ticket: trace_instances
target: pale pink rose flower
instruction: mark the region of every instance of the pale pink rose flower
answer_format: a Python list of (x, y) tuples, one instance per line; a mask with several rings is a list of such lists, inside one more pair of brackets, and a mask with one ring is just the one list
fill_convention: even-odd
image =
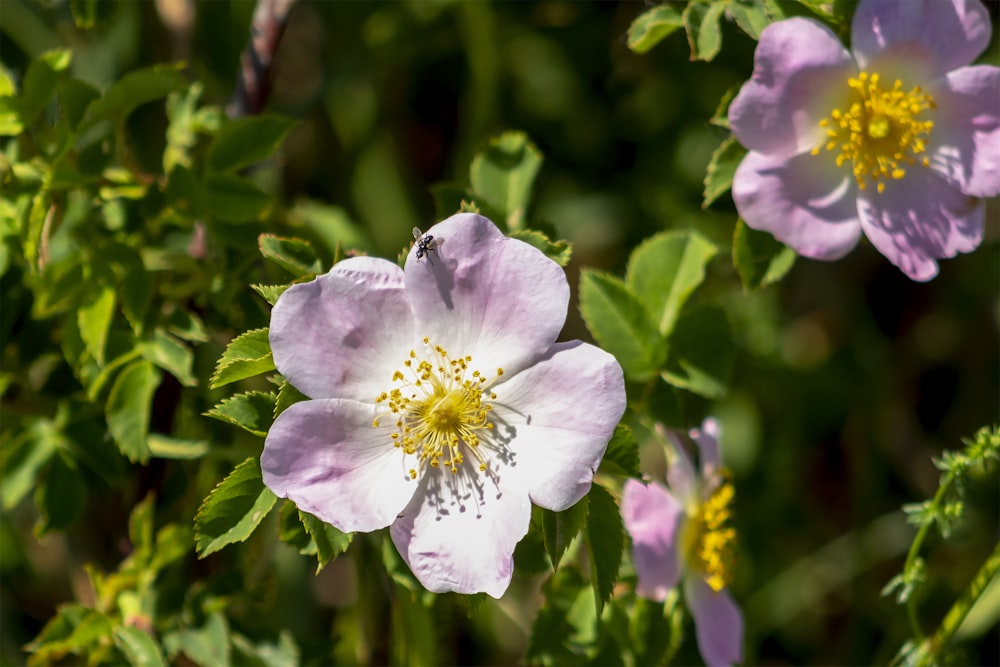
[(991, 29), (987, 10), (979, 0), (861, 0), (853, 18), (849, 51), (826, 26), (808, 18), (793, 18), (772, 24), (763, 31), (756, 50), (753, 73), (728, 109), (734, 135), (750, 151), (735, 172), (732, 191), (738, 212), (750, 227), (769, 232), (803, 256), (834, 261), (848, 253), (864, 234), (875, 248), (913, 280), (926, 281), (938, 274), (937, 260), (977, 249), (983, 238), (984, 206), (980, 198), (1000, 195), (1000, 67), (970, 65), (989, 43)]
[(743, 618), (740, 610), (726, 589), (730, 569), (735, 532), (729, 525), (729, 506), (733, 496), (733, 486), (725, 481), (719, 462), (718, 444), (719, 424), (712, 418), (703, 421), (701, 429), (692, 429), (689, 434), (699, 448), (699, 466), (697, 470), (685, 451), (684, 445), (674, 432), (667, 433), (675, 445), (668, 469), (666, 486), (654, 481), (646, 484), (632, 478), (625, 483), (621, 506), (626, 529), (632, 540), (634, 564), (638, 580), (636, 592), (640, 597), (663, 602), (670, 590), (683, 583), (684, 597), (694, 619), (699, 650), (708, 667), (721, 667), (741, 662), (743, 658)]
[(347, 258), (313, 281), (288, 288), (272, 310), (269, 338), (277, 370), (310, 400), (296, 403), (280, 414), (268, 433), (261, 459), (264, 483), (275, 493), (345, 532), (367, 532), (389, 527), (394, 544), (419, 581), (430, 591), (503, 595), (512, 577), (514, 547), (527, 533), (532, 503), (557, 511), (570, 507), (585, 495), (626, 404), (621, 366), (606, 352), (579, 341), (556, 343), (567, 313), (569, 290), (563, 270), (535, 247), (504, 236), (490, 220), (475, 214), (457, 214), (426, 231), (436, 239), (418, 260), (419, 242), (411, 249), (403, 270), (390, 261), (365, 257)]

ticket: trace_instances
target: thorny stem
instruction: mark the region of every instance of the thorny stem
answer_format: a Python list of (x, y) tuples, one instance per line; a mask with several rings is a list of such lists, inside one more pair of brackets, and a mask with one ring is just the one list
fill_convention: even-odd
[(965, 591), (949, 610), (937, 631), (928, 639), (924, 641), (920, 653), (920, 658), (917, 664), (921, 666), (939, 664), (939, 656), (949, 643), (972, 607), (990, 583), (1000, 570), (1000, 543), (998, 543), (991, 554), (985, 561)]
[(257, 0), (250, 28), (250, 38), (246, 47), (241, 55), (238, 80), (231, 103), (227, 109), (228, 115), (233, 118), (261, 113), (270, 90), (270, 72), (284, 26), (290, 9), (295, 0)]
[[(910, 547), (904, 566), (903, 573), (911, 573), (915, 567), (920, 551), (927, 536), (934, 523), (933, 519), (924, 522), (921, 526)], [(915, 596), (910, 595), (906, 603), (907, 615), (913, 637), (919, 642), (925, 641), (925, 636), (921, 630), (917, 614), (916, 601)], [(932, 516), (942, 503), (954, 480), (954, 475), (949, 473), (944, 478), (931, 502), (928, 515)]]

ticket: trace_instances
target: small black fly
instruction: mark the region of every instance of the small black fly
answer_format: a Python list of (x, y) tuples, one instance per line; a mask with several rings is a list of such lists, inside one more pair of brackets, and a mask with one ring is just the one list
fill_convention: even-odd
[(419, 228), (414, 227), (412, 233), (417, 245), (416, 259), (420, 261), (426, 254), (429, 262), (434, 263), (429, 256), (432, 252), (440, 258), (437, 250), (443, 243), (445, 239), (439, 238), (435, 238), (432, 234), (424, 235)]

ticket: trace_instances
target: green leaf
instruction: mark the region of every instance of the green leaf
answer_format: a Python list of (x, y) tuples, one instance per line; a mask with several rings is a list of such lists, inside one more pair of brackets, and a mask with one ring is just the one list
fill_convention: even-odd
[(147, 444), (152, 455), (157, 458), (180, 460), (190, 460), (200, 458), (208, 453), (210, 449), (210, 443), (204, 440), (173, 438), (165, 435), (153, 433), (147, 437)]
[(208, 616), (203, 626), (197, 629), (185, 628), (164, 638), (164, 642), (172, 656), (181, 652), (194, 663), (202, 667), (225, 667), (231, 664), (231, 652), (229, 630), (228, 624), (223, 613), (216, 611)]
[[(585, 636), (590, 627), (581, 628), (579, 609), (589, 603), (591, 617), (595, 613), (593, 597), (586, 582), (582, 578), (577, 568), (567, 568), (556, 571), (543, 585), (544, 602), (535, 617), (525, 657), (528, 665), (581, 665), (586, 663), (585, 657), (578, 652), (591, 646), (594, 638)], [(583, 624), (592, 627), (592, 623), (587, 623), (585, 618)]]
[(688, 4), (683, 13), (683, 18), (690, 47), (692, 60), (699, 60), (710, 61), (717, 55), (721, 47), (721, 39), (720, 20), (727, 5), (721, 2), (706, 3), (701, 1), (693, 1)]
[(274, 306), (279, 298), (292, 284), (278, 285), (273, 285), (253, 284), (249, 286), (258, 294), (267, 301), (269, 305)]
[(153, 553), (149, 568), (150, 572), (158, 572), (164, 568), (186, 557), (193, 548), (193, 531), (186, 518), (183, 525), (175, 523), (167, 524), (157, 531)]
[(115, 643), (125, 656), (132, 667), (166, 667), (166, 662), (157, 644), (151, 636), (137, 627), (120, 625), (114, 628), (114, 637)]
[(280, 540), (296, 549), (303, 555), (315, 555), (318, 551), (318, 547), (303, 525), (299, 510), (292, 501), (286, 500), (281, 506), (279, 511), (278, 532)]
[(672, 619), (673, 615), (677, 613), (676, 595), (672, 595), (665, 603), (637, 597), (629, 633), (637, 664), (648, 665), (670, 663), (669, 657), (673, 653), (668, 651), (677, 640)]
[(552, 242), (546, 234), (536, 230), (517, 230), (510, 234), (510, 238), (515, 238), (525, 242), (540, 250), (547, 256), (561, 266), (565, 267), (569, 263), (572, 253), (572, 245), (568, 242), (563, 240)]
[(111, 635), (112, 627), (110, 619), (95, 610), (75, 604), (67, 604), (61, 606), (35, 639), (24, 648), (32, 654), (28, 664), (49, 664), (61, 661), (69, 654), (85, 655), (91, 652), (98, 653), (94, 649)]
[(706, 266), (717, 251), (717, 247), (695, 231), (675, 231), (661, 233), (647, 239), (632, 252), (626, 274), (626, 286), (646, 307), (653, 321), (657, 322), (657, 330), (666, 337), (672, 331), (679, 313), (692, 292), (704, 279)]
[(0, 136), (12, 137), (20, 135), (24, 130), (24, 125), (21, 119), (21, 115), (18, 109), (17, 100), (12, 97), (4, 96), (0, 95)]
[(741, 218), (737, 223), (734, 231), (733, 250), (733, 261), (744, 287), (745, 291), (749, 292), (766, 286), (782, 279), (793, 266), (797, 256), (794, 251), (775, 239), (771, 234), (751, 229)]
[(558, 512), (541, 509), (544, 546), (554, 568), (558, 569), (559, 564), (567, 549), (586, 524), (587, 518), (587, 503), (582, 500), (564, 511)]
[(724, 310), (713, 306), (704, 306), (686, 312), (679, 320), (670, 341), (670, 358), (666, 369), (661, 373), (661, 377), (669, 384), (710, 399), (722, 398), (727, 392), (736, 353), (729, 323)]
[(135, 108), (149, 102), (166, 97), (169, 93), (186, 89), (188, 84), (185, 77), (181, 72), (181, 66), (176, 64), (159, 64), (128, 73), (109, 88), (102, 97), (89, 104), (80, 125), (81, 130), (91, 126), (103, 120), (109, 120), (119, 125)]
[(231, 639), (233, 647), (238, 654), (236, 664), (251, 667), (297, 667), (302, 664), (298, 647), (291, 634), (288, 630), (281, 630), (277, 642), (260, 641), (255, 644), (242, 635), (232, 632)]
[(730, 136), (722, 142), (712, 155), (708, 165), (704, 182), (704, 190), (702, 207), (706, 208), (720, 196), (731, 188), (735, 171), (747, 152), (745, 148), (736, 140), (735, 136)]
[(21, 122), (25, 125), (32, 123), (38, 114), (53, 101), (62, 74), (69, 66), (72, 59), (71, 51), (67, 49), (59, 49), (46, 52), (35, 58), (29, 64), (24, 78), (21, 96), (16, 100), (20, 111)]
[(684, 20), (680, 11), (670, 4), (660, 4), (642, 14), (633, 21), (628, 30), (628, 47), (636, 53), (645, 53), (652, 49), (655, 45), (684, 25)]
[(666, 355), (666, 343), (651, 319), (648, 311), (632, 292), (618, 279), (613, 276), (585, 269), (581, 274), (580, 285), (580, 310), (588, 328), (598, 342), (619, 360), (628, 379), (641, 381), (654, 375), (664, 362)]
[(104, 366), (107, 338), (116, 306), (116, 294), (113, 288), (105, 285), (98, 288), (78, 311), (78, 324), (81, 336), (88, 352), (99, 366)]
[[(797, 0), (798, 4), (805, 6), (811, 11), (825, 20), (843, 25), (848, 24), (854, 7), (852, 3), (844, 0)], [(775, 0), (761, 0), (772, 21), (784, 19), (787, 15)]]
[(590, 560), (591, 578), (599, 617), (604, 604), (610, 597), (617, 579), (624, 549), (624, 528), (620, 511), (613, 497), (600, 485), (594, 484), (587, 498), (587, 509), (586, 543)]
[(167, 326), (167, 331), (171, 334), (189, 342), (201, 343), (208, 342), (208, 334), (200, 318), (196, 314), (185, 309), (180, 309), (175, 311), (170, 315), (165, 323)]
[(149, 427), (150, 413), (153, 395), (160, 382), (160, 374), (149, 361), (137, 360), (128, 365), (117, 377), (111, 389), (105, 409), (109, 430), (120, 451), (132, 462), (145, 462), (151, 455), (146, 441)]
[(274, 370), (274, 365), (269, 344), (267, 327), (246, 332), (232, 340), (217, 363), (216, 368), (209, 385), (212, 390), (236, 381)]
[(233, 396), (222, 401), (205, 415), (240, 427), (257, 436), (264, 437), (273, 420), (276, 398), (275, 394), (256, 391), (252, 391)]
[(317, 548), (316, 554), (318, 560), (316, 574), (320, 572), (328, 562), (345, 552), (353, 540), (353, 533), (345, 533), (310, 514), (299, 510), (299, 518), (307, 534), (311, 537)]
[(77, 79), (65, 79), (58, 85), (58, 95), (60, 104), (69, 127), (75, 131), (82, 120), (88, 105), (100, 96), (98, 90), (89, 84)]
[(262, 115), (253, 117), (242, 118), (229, 122), (222, 127), (210, 145), (206, 154), (205, 163), (207, 170), (215, 172), (234, 171), (261, 161), (271, 156), (278, 148), (288, 133), (298, 123), (294, 119), (271, 115)]
[(36, 491), (36, 505), (40, 513), (40, 518), (35, 532), (38, 537), (52, 530), (65, 530), (74, 524), (81, 516), (86, 506), (87, 490), (84, 482), (76, 468), (76, 463), (60, 451), (52, 460), (46, 477)]
[(203, 200), (206, 213), (210, 218), (226, 223), (246, 223), (261, 219), (272, 205), (272, 197), (252, 181), (232, 173), (214, 173), (206, 176), (203, 183), (204, 187)]
[(280, 387), (274, 409), (274, 417), (275, 419), (286, 409), (295, 403), (309, 399), (287, 381), (283, 381)]
[(431, 186), (430, 191), (435, 203), (435, 219), (441, 220), (461, 211), (463, 203), (473, 200), (474, 196), (466, 189), (457, 183), (440, 183)]
[(70, 8), (76, 28), (83, 30), (91, 29), (95, 27), (97, 14), (97, 0), (70, 0)]
[(312, 230), (325, 245), (331, 254), (342, 253), (343, 249), (352, 249), (368, 252), (373, 251), (374, 247), (364, 228), (351, 218), (344, 209), (309, 200), (298, 200), (288, 214), (288, 219), (291, 224), (300, 225)]
[(152, 552), (154, 544), (155, 502), (154, 496), (151, 492), (135, 505), (129, 517), (128, 534), (133, 553), (142, 558), (147, 558)]
[(768, 15), (766, 8), (761, 0), (755, 0), (749, 3), (740, 0), (728, 3), (728, 13), (741, 29), (754, 40), (759, 40), (761, 32), (771, 23), (771, 19)]
[(602, 470), (608, 464), (616, 466), (623, 474), (629, 477), (641, 477), (639, 450), (638, 443), (630, 428), (620, 423), (616, 428), (601, 463)]
[(312, 246), (308, 241), (295, 238), (282, 237), (271, 234), (261, 234), (258, 239), (259, 250), (264, 257), (271, 260), (297, 277), (307, 276), (311, 277), (321, 272), (321, 263)]
[(278, 498), (263, 484), (259, 462), (256, 457), (250, 457), (240, 464), (221, 482), (217, 485), (201, 505), (195, 518), (196, 551), (203, 558), (231, 543), (244, 541), (249, 537), (272, 508)]
[(524, 133), (510, 131), (490, 140), (485, 148), (474, 157), (470, 166), (470, 183), (477, 200), (482, 200), (502, 215), (509, 230), (516, 230), (524, 227), (526, 210), (529, 202), (532, 184), (542, 163), (542, 154), (530, 141)]
[(0, 450), (0, 469), (4, 470), (0, 478), (0, 490), (2, 490), (2, 508), (7, 511), (12, 509), (35, 487), (38, 474), (62, 445), (66, 444), (66, 438), (50, 419), (38, 419), (27, 428), (7, 442)]
[(144, 331), (144, 319), (149, 310), (152, 301), (154, 286), (154, 280), (152, 274), (146, 271), (140, 264), (132, 270), (122, 285), (122, 307), (124, 314), (132, 329), (138, 336)]
[(144, 358), (170, 373), (183, 385), (190, 387), (197, 386), (197, 380), (192, 373), (193, 355), (191, 349), (158, 327), (152, 340), (142, 341), (137, 345), (137, 349)]
[(185, 91), (171, 93), (168, 97), (166, 103), (166, 112), (169, 122), (166, 132), (166, 145), (163, 156), (163, 163), (164, 173), (170, 173), (178, 164), (187, 168), (192, 166), (189, 151), (197, 144), (197, 132), (194, 121), (197, 110), (197, 102), (203, 91), (203, 84), (195, 82)]
[(709, 121), (712, 125), (729, 130), (730, 126), (728, 115), (728, 110), (731, 103), (741, 88), (741, 85), (735, 85), (727, 89), (720, 99), (717, 105), (712, 117)]

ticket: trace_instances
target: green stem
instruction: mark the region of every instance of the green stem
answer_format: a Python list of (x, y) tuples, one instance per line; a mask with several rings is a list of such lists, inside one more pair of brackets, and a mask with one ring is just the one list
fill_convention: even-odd
[[(908, 573), (912, 572), (924, 542), (934, 522), (932, 518), (921, 526), (910, 548), (904, 565), (903, 572)], [(917, 614), (916, 601), (916, 596), (910, 595), (907, 600), (906, 605), (907, 615), (913, 637), (918, 643), (925, 640), (925, 636), (921, 630)], [(931, 503), (928, 514), (932, 517), (942, 502), (954, 479), (953, 475), (949, 472), (942, 481)]]
[(940, 664), (939, 656), (948, 645), (967, 614), (1000, 570), (1000, 543), (998, 543), (990, 555), (983, 564), (965, 591), (949, 610), (937, 631), (923, 645), (919, 665)]

